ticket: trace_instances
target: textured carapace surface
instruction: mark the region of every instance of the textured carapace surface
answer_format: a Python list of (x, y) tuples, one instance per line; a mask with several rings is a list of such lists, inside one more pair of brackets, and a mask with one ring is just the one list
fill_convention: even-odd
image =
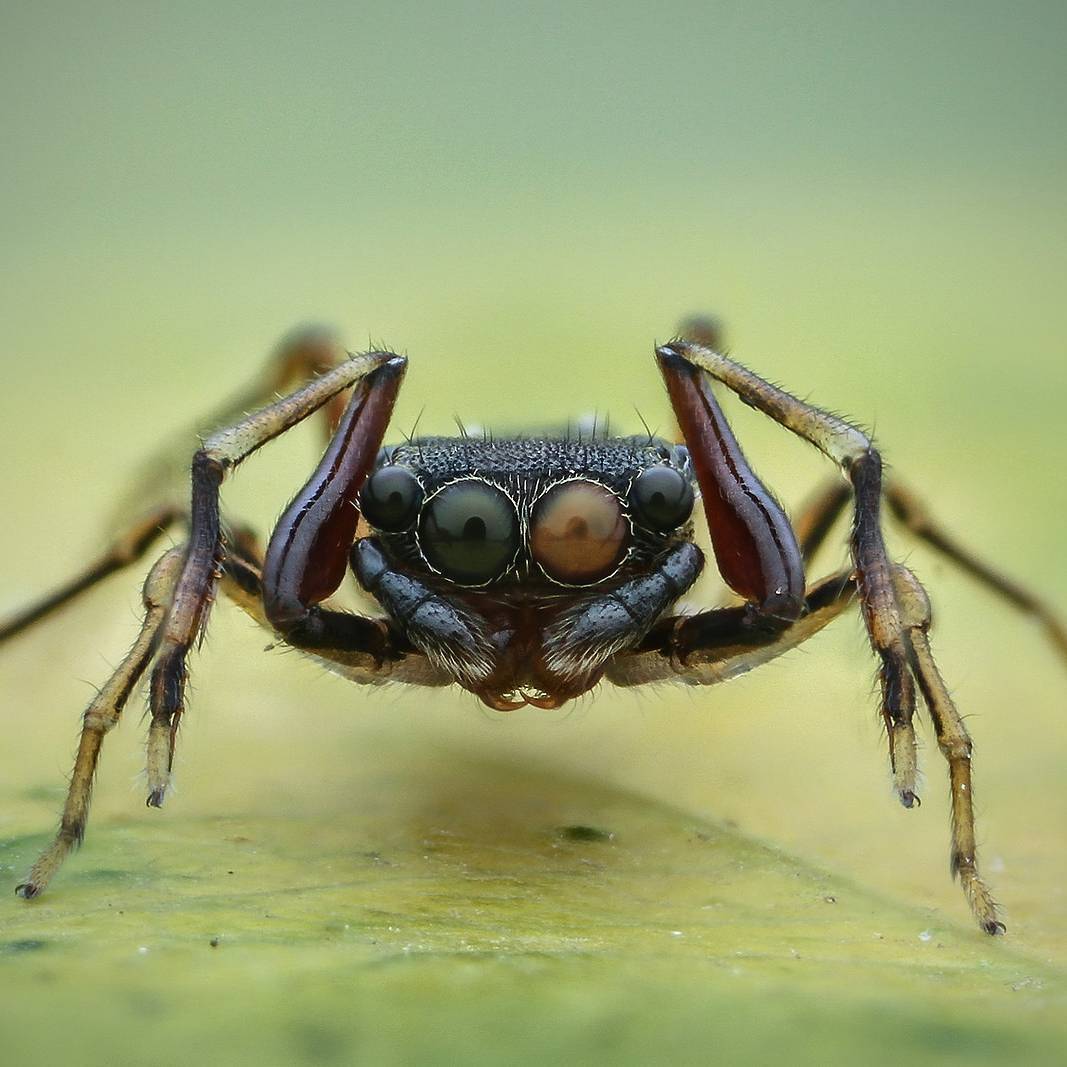
[[(633, 618), (631, 585), (656, 571), (673, 550), (693, 537), (687, 512), (673, 529), (655, 528), (629, 500), (634, 479), (651, 468), (668, 467), (690, 482), (693, 473), (686, 448), (649, 436), (637, 438), (428, 438), (382, 449), (376, 471), (405, 469), (419, 481), (423, 503), (403, 530), (385, 530), (366, 523), (367, 542), (352, 552), (357, 578), (406, 630), (410, 642), (493, 708), (505, 710), (527, 703), (553, 708), (594, 686), (622, 641), (637, 642), (677, 591), (663, 578), (665, 596), (649, 598), (648, 621)], [(698, 549), (690, 545), (685, 580), (691, 584), (703, 562)], [(625, 620), (625, 627), (610, 625), (613, 613)], [(479, 551), (487, 559), (484, 573), (478, 567)], [(580, 640), (587, 629), (596, 639)], [(515, 518), (505, 522), (504, 509)]]
[[(525, 539), (533, 506), (550, 487), (567, 480), (587, 479), (615, 493), (632, 521), (627, 563), (639, 564), (655, 557), (669, 540), (665, 534), (642, 524), (625, 503), (632, 482), (641, 471), (657, 465), (670, 465), (691, 479), (691, 467), (687, 449), (658, 438), (642, 437), (584, 440), (562, 437), (497, 439), (432, 437), (382, 449), (377, 466), (402, 466), (416, 475), (427, 498), (449, 483), (472, 478), (481, 479), (505, 492), (516, 508)], [(379, 531), (379, 537), (392, 559), (423, 569), (425, 565), (418, 547), (415, 527), (393, 534)], [(547, 582), (531, 561), (525, 543), (514, 567), (502, 576), (499, 583), (541, 586), (542, 592), (563, 592), (558, 583)]]

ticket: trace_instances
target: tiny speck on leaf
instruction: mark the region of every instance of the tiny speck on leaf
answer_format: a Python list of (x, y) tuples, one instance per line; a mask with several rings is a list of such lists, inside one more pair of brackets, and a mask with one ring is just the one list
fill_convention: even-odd
[(1027, 990), (1039, 990), (1043, 989), (1043, 982), (1039, 979), (1035, 977), (1025, 977), (1019, 981), (1014, 983), (1010, 986), (1011, 990), (1017, 992)]
[(613, 832), (586, 825), (577, 824), (569, 826), (558, 828), (557, 835), (564, 840), (582, 842), (613, 842), (616, 836)]
[(47, 947), (47, 942), (40, 939), (18, 939), (6, 942), (0, 942), (0, 954), (7, 953), (18, 954), (38, 951)]

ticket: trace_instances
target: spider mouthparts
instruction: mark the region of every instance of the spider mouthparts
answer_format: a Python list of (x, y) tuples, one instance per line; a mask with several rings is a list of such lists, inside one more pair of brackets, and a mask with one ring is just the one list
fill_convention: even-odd
[(524, 691), (525, 700), (528, 704), (544, 710), (553, 710), (559, 707), (565, 702), (565, 698), (559, 698), (539, 689), (529, 689)]
[(519, 686), (506, 692), (483, 692), (479, 694), (484, 703), (495, 710), (502, 711), (512, 711), (528, 705), (547, 710), (554, 710), (562, 705), (566, 698), (556, 697), (536, 687)]

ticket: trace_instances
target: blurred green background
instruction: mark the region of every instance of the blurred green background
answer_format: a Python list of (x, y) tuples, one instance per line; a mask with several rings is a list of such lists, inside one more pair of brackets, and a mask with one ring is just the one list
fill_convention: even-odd
[[(279, 333), (304, 320), (336, 322), (354, 347), (385, 342), (413, 358), (395, 427), (449, 433), (455, 416), (502, 431), (606, 411), (621, 432), (670, 423), (650, 351), (691, 311), (721, 312), (737, 355), (770, 378), (874, 427), (887, 459), (973, 547), (1066, 606), (1062, 416), (1067, 387), (1063, 318), (1067, 264), (1067, 8), (1061, 3), (761, 4), (7, 4), (0, 8), (0, 319), (4, 328), (2, 606), (18, 605), (89, 558), (143, 455), (251, 377)], [(0, 896), (0, 1034), (11, 1054), (44, 1062), (606, 1062), (807, 1061), (1064, 1062), (1067, 948), (1066, 673), (1031, 624), (924, 550), (895, 535), (894, 547), (930, 585), (937, 614), (935, 648), (973, 733), (984, 866), (1005, 908), (1009, 938), (983, 941), (947, 875), (947, 774), (927, 731), (923, 809), (905, 813), (892, 798), (865, 637), (851, 616), (781, 662), (720, 689), (601, 693), (556, 713), (490, 714), (461, 693), (360, 690), (277, 651), (232, 607), (220, 605), (195, 672), (175, 791), (162, 815), (142, 807), (139, 707), (108, 741), (87, 845), (38, 904)], [(112, 581), (57, 620), (0, 651), (0, 882), (12, 888), (55, 822), (80, 711), (135, 632), (140, 571)], [(268, 528), (314, 461), (317, 436), (301, 430), (248, 463), (226, 493), (231, 508)], [(731, 405), (748, 453), (787, 504), (798, 504), (830, 468), (780, 429)], [(558, 830), (575, 823), (611, 831), (611, 840), (577, 841)], [(839, 537), (818, 569), (829, 571), (845, 553)]]

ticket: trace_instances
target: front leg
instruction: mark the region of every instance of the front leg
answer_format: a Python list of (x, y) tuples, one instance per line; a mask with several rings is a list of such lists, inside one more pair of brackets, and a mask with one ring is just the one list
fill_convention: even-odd
[[(353, 614), (316, 606), (315, 611), (328, 638), (316, 645), (300, 644), (286, 638), (286, 644), (292, 645), (327, 669), (359, 684), (377, 685), (393, 682), (435, 687), (450, 684), (454, 679), (433, 665), (404, 636), (389, 619), (360, 619), (362, 626), (352, 626)], [(264, 608), (261, 564), (257, 560), (230, 552), (225, 560), (220, 584), (223, 592), (258, 624), (272, 633), (277, 632), (267, 617)], [(382, 655), (383, 646), (389, 653)]]
[[(168, 443), (148, 457), (139, 476), (129, 488), (110, 542), (105, 551), (66, 583), (0, 621), (0, 645), (22, 633), (28, 627), (60, 609), (110, 575), (139, 561), (161, 534), (173, 526), (188, 524), (188, 501), (184, 498), (189, 452), (198, 434), (183, 431), (178, 441)], [(241, 419), (247, 411), (262, 407), (282, 393), (291, 392), (296, 383), (329, 372), (349, 357), (330, 331), (320, 327), (300, 327), (283, 338), (256, 380), (221, 408), (199, 421), (196, 428), (201, 436)], [(322, 408), (325, 424), (332, 428), (338, 423), (347, 399), (347, 389), (333, 396)]]
[(850, 569), (821, 580), (808, 590), (800, 617), (784, 628), (754, 626), (747, 606), (708, 609), (691, 615), (679, 615), (662, 617), (632, 650), (612, 661), (605, 675), (613, 684), (628, 687), (669, 680), (695, 685), (714, 685), (746, 673), (799, 646), (841, 614), (855, 600), (855, 584)]
[[(929, 607), (924, 590), (911, 573), (889, 561), (881, 528), (882, 462), (868, 435), (844, 420), (814, 407), (773, 385), (718, 352), (681, 339), (656, 351), (665, 373), (697, 378), (705, 372), (737, 393), (744, 402), (766, 414), (837, 461), (851, 484), (853, 500), (851, 546), (856, 584), (871, 644), (881, 660), (882, 710), (888, 730), (895, 785), (904, 806), (915, 805), (916, 748), (913, 722), (916, 678), (938, 732), (939, 743), (950, 764), (953, 795), (953, 871), (959, 873), (976, 919), (988, 934), (1004, 933), (991, 897), (977, 873), (970, 791), (970, 742), (932, 658), (925, 634), (929, 626)], [(819, 522), (813, 523), (808, 542), (817, 544)]]
[[(706, 374), (730, 388), (747, 404), (763, 412), (837, 461), (851, 483), (854, 503), (851, 545), (861, 606), (870, 641), (880, 660), (881, 708), (887, 730), (896, 791), (905, 808), (916, 804), (917, 755), (913, 720), (916, 696), (903, 620), (894, 589), (893, 566), (887, 554), (881, 527), (882, 459), (866, 434), (841, 418), (819, 410), (775, 386), (716, 351), (680, 339), (658, 349), (656, 354), (687, 438), (686, 411), (679, 411), (679, 397), (712, 398)], [(801, 557), (792, 531), (786, 555)]]
[(269, 548), (264, 574), (266, 613), (284, 633), (312, 615), (311, 608), (337, 588), (344, 572), (347, 544), (351, 542), (359, 515), (350, 504), (381, 443), (407, 360), (386, 351), (352, 357), (295, 393), (210, 436), (192, 462), (192, 501), (189, 548), (171, 603), (151, 680), (151, 713), (147, 764), (150, 807), (162, 805), (171, 772), (177, 728), (183, 711), (188, 653), (204, 627), (220, 571), (223, 556), (218, 492), (225, 476), (250, 454), (318, 410), (352, 385), (358, 385), (317, 473), (319, 492), (291, 508)]

